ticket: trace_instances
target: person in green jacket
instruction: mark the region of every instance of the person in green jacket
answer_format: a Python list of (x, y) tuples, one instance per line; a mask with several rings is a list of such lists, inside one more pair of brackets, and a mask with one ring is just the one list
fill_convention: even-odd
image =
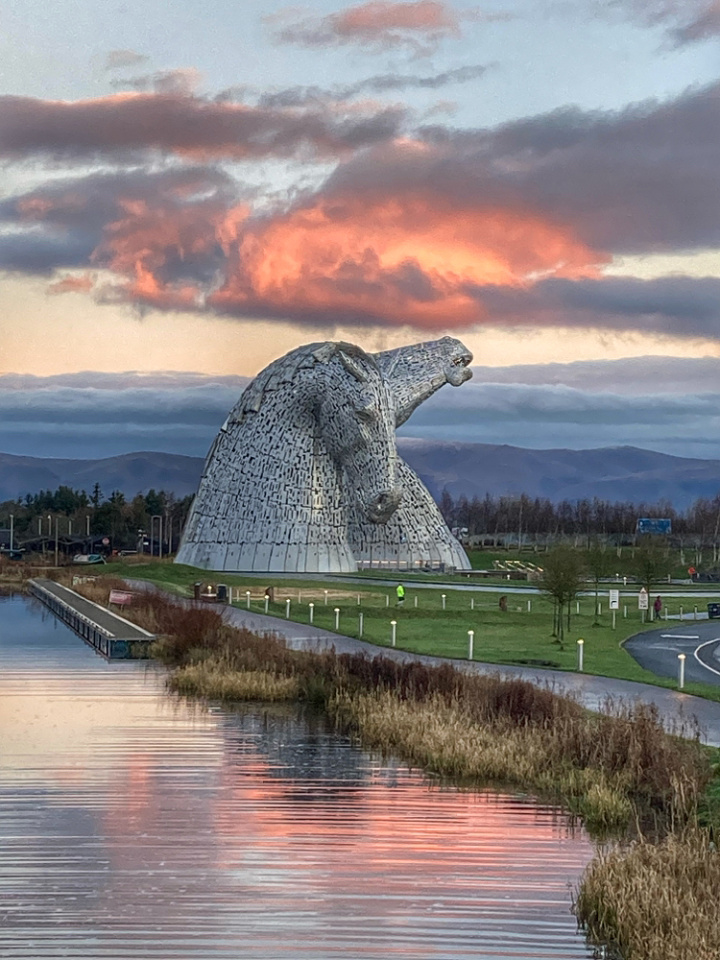
[(403, 606), (405, 597), (405, 589), (402, 584), (398, 584), (396, 589), (397, 599), (397, 606), (399, 607)]

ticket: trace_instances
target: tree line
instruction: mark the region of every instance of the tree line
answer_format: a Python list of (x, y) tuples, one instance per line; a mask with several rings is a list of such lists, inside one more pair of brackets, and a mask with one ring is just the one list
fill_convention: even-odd
[(15, 538), (18, 545), (37, 538), (54, 536), (56, 521), (60, 537), (95, 537), (100, 536), (109, 538), (114, 549), (133, 549), (144, 535), (150, 536), (151, 528), (158, 539), (161, 523), (155, 518), (162, 517), (163, 540), (170, 546), (171, 542), (177, 543), (192, 502), (192, 495), (179, 499), (171, 492), (151, 489), (145, 494), (139, 493), (129, 501), (121, 491), (114, 490), (106, 497), (97, 482), (90, 493), (61, 484), (55, 491), (48, 489), (0, 504), (0, 516), (2, 524), (7, 525), (12, 514)]
[(550, 499), (525, 495), (474, 497), (470, 499), (462, 495), (454, 499), (445, 488), (439, 500), (440, 510), (449, 527), (466, 530), (469, 537), (503, 538), (516, 543), (541, 543), (571, 537), (588, 542), (597, 538), (610, 538), (620, 543), (635, 536), (639, 518), (661, 518), (671, 520), (673, 538), (686, 538), (700, 543), (717, 543), (720, 539), (720, 492), (712, 498), (700, 498), (684, 511), (676, 510), (667, 499), (652, 503), (611, 502), (597, 498), (553, 503)]

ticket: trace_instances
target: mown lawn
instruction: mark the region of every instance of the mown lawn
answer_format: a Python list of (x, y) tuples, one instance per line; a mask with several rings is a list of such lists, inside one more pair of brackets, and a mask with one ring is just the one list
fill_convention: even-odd
[[(198, 569), (165, 561), (114, 562), (103, 568), (105, 574), (149, 580), (180, 595), (192, 596), (192, 583), (214, 576), (241, 594), (235, 606), (246, 608), (245, 588), (252, 590), (250, 609), (261, 614), (266, 608), (261, 594), (265, 586), (274, 585), (279, 598), (268, 606), (268, 613), (283, 621), (286, 617), (286, 597), (290, 597), (290, 620), (308, 624), (312, 601), (314, 626), (335, 631), (335, 607), (340, 611), (337, 633), (352, 637), (359, 636), (359, 614), (363, 613), (363, 639), (384, 648), (391, 645), (392, 620), (396, 621), (396, 647), (420, 654), (467, 660), (470, 630), (474, 630), (474, 659), (486, 663), (526, 665), (572, 671), (577, 669), (577, 639), (584, 639), (584, 669), (585, 673), (675, 687), (675, 680), (660, 678), (641, 668), (620, 644), (624, 639), (653, 625), (642, 623), (636, 604), (622, 597), (614, 631), (605, 592), (601, 592), (602, 612), (598, 618), (593, 616), (594, 596), (580, 597), (578, 610), (573, 603), (569, 628), (565, 621), (565, 638), (562, 645), (552, 633), (552, 604), (540, 595), (494, 592), (454, 591), (449, 588), (417, 589), (406, 579), (406, 598), (403, 608), (396, 608), (395, 590), (370, 579), (354, 585), (335, 578), (327, 581), (247, 577), (229, 574), (211, 575)], [(720, 701), (720, 688), (702, 684), (686, 683), (685, 691)], [(670, 612), (678, 612), (681, 600), (670, 600)], [(507, 597), (507, 612), (500, 611), (499, 598)], [(693, 607), (685, 600), (686, 612)]]

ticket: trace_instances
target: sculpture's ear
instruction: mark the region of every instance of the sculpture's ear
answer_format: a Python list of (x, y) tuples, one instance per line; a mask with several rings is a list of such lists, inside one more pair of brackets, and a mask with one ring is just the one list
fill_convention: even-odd
[(368, 381), (369, 377), (369, 368), (372, 362), (369, 356), (363, 352), (360, 348), (350, 344), (338, 344), (337, 354), (345, 370), (349, 373), (359, 382), (364, 383)]

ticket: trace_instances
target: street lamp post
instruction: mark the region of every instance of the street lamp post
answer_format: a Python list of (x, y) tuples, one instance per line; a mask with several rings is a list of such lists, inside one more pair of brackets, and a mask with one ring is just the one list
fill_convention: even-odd
[(153, 554), (153, 540), (155, 524), (155, 521), (158, 521), (158, 555), (159, 559), (162, 559), (162, 522), (163, 520), (162, 515), (152, 515), (150, 519), (151, 520), (150, 529), (150, 549), (151, 557)]

